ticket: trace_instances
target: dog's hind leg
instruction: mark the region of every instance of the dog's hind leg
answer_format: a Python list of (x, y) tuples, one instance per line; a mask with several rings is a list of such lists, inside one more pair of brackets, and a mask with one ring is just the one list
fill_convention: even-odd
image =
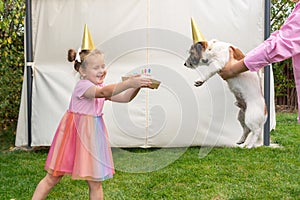
[(239, 110), (238, 119), (243, 129), (243, 134), (239, 141), (237, 143), (238, 145), (243, 144), (251, 131), (246, 125), (245, 122), (245, 113), (242, 109), (240, 111)]
[(259, 109), (258, 104), (248, 104), (247, 111), (246, 109), (245, 116), (245, 124), (251, 129), (252, 135), (252, 136), (248, 144), (247, 145), (248, 148), (252, 148), (258, 145), (258, 138), (261, 137), (262, 132), (264, 123), (265, 123), (267, 116), (265, 113), (264, 108), (264, 104), (261, 105)]
[(260, 128), (258, 129), (253, 131), (253, 134), (249, 143), (247, 146), (247, 148), (251, 148), (255, 147), (256, 143), (257, 142), (260, 135), (262, 131), (262, 129)]

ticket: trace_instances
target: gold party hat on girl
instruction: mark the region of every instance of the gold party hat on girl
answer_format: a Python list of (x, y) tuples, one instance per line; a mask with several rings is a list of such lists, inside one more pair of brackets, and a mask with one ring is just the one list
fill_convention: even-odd
[(192, 33), (194, 45), (195, 44), (198, 42), (201, 42), (206, 41), (206, 40), (200, 30), (193, 18), (191, 18)]
[(95, 47), (91, 36), (87, 25), (86, 23), (84, 27), (84, 32), (82, 42), (81, 50), (91, 50), (95, 49)]

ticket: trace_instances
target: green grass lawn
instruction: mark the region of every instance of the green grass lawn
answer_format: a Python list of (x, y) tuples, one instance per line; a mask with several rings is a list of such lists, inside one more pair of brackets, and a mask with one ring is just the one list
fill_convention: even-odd
[[(108, 180), (103, 183), (104, 192), (106, 200), (126, 199), (130, 200), (155, 199), (193, 199), (197, 200), (204, 199), (289, 199), (300, 199), (300, 126), (296, 120), (296, 114), (278, 113), (276, 130), (271, 133), (272, 142), (281, 145), (281, 148), (260, 147), (253, 149), (227, 148), (213, 148), (206, 157), (199, 158), (200, 147), (180, 148), (164, 150), (164, 156), (180, 152), (184, 153), (168, 165), (157, 170), (151, 170), (151, 172), (131, 173), (117, 169), (123, 164), (127, 166), (146, 165), (152, 165), (143, 160), (138, 163), (133, 159), (122, 160), (118, 149), (113, 149), (117, 171), (113, 179)], [(31, 152), (12, 152), (6, 151), (0, 153), (0, 199), (6, 200), (15, 199), (30, 199), (35, 188), (40, 179), (44, 177), (45, 173), (43, 169), (47, 150)], [(48, 199), (88, 199), (88, 187), (84, 181), (74, 181), (66, 176), (49, 194)], [(131, 149), (126, 151), (135, 154), (151, 154), (151, 152), (162, 151), (158, 149)], [(164, 159), (158, 152), (156, 160), (161, 163)]]

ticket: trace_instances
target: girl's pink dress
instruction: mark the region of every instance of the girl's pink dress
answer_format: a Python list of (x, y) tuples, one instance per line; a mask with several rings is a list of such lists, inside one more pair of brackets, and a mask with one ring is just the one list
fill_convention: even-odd
[(80, 80), (77, 84), (72, 95), (68, 111), (64, 115), (57, 129), (47, 157), (45, 168), (48, 172), (54, 176), (60, 176), (66, 174), (70, 174), (73, 179), (80, 179), (96, 181), (102, 181), (113, 177), (114, 171), (113, 160), (107, 132), (102, 116), (102, 110), (105, 99), (103, 98), (98, 98), (88, 99), (82, 96), (88, 88), (95, 85), (91, 82), (87, 80)]

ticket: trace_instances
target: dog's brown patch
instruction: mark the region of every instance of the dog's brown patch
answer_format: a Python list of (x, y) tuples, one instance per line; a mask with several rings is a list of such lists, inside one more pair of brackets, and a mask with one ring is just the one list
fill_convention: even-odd
[(236, 48), (232, 46), (229, 47), (233, 50), (233, 53), (234, 59), (239, 60), (243, 59), (245, 56), (240, 49)]
[(203, 49), (206, 50), (208, 46), (208, 42), (206, 41), (201, 41), (200, 43)]

